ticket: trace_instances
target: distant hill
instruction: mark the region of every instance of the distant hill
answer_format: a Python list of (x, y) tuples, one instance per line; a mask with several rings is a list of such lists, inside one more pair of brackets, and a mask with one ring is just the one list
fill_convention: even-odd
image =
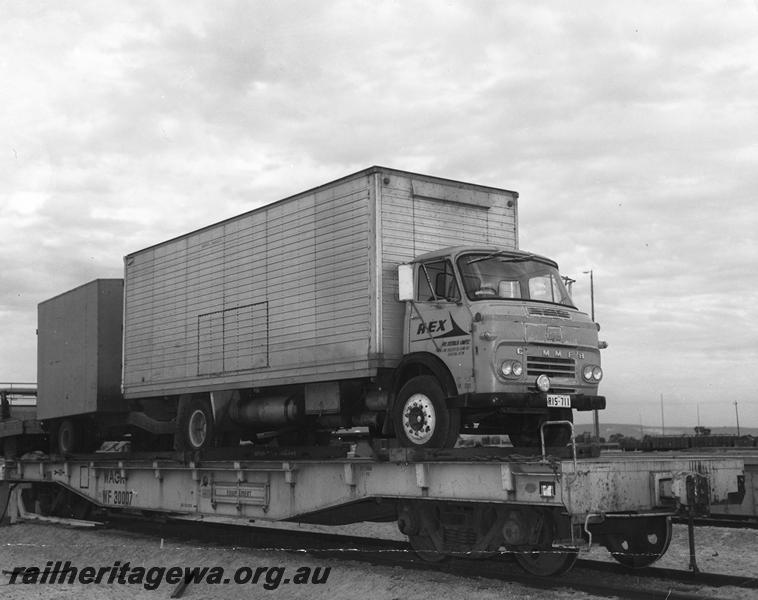
[[(661, 428), (645, 426), (641, 428), (640, 425), (622, 424), (610, 424), (600, 422), (600, 436), (608, 440), (612, 434), (619, 433), (626, 437), (631, 437), (639, 439), (645, 435), (661, 435)], [(672, 427), (666, 426), (665, 431), (665, 435), (695, 435), (694, 427)], [(735, 425), (734, 427), (711, 427), (711, 435), (737, 435), (737, 429)], [(592, 434), (593, 430), (593, 424), (575, 424), (576, 435), (579, 435), (586, 432)], [(740, 435), (751, 435), (758, 438), (758, 428), (740, 427)]]

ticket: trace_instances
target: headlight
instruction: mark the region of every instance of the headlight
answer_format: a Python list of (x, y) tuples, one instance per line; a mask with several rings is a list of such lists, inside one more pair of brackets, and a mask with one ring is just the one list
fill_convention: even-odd
[(582, 375), (584, 380), (591, 383), (598, 382), (602, 379), (603, 373), (601, 367), (593, 365), (587, 365), (583, 368)]
[(514, 377), (520, 377), (523, 372), (523, 367), (519, 361), (504, 361), (500, 367), (500, 373), (505, 377), (511, 378)]

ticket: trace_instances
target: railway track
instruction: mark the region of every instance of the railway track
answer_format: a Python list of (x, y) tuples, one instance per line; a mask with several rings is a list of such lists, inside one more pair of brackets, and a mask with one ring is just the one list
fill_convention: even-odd
[[(758, 517), (735, 518), (719, 517), (702, 517), (693, 519), (693, 524), (699, 527), (704, 526), (735, 529), (758, 529)], [(674, 517), (671, 522), (682, 524), (686, 524), (688, 519), (681, 517)]]
[(517, 565), (512, 554), (505, 553), (486, 559), (473, 560), (465, 557), (449, 557), (440, 562), (425, 562), (418, 557), (407, 542), (340, 534), (281, 529), (266, 527), (192, 522), (191, 528), (185, 520), (126, 519), (120, 517), (109, 521), (108, 527), (124, 532), (184, 542), (198, 542), (211, 547), (234, 546), (268, 551), (305, 552), (316, 557), (365, 562), (376, 565), (445, 573), (467, 578), (487, 578), (543, 590), (572, 590), (601, 597), (629, 600), (658, 598), (672, 600), (726, 599), (731, 597), (730, 589), (758, 590), (758, 578), (651, 567), (630, 571), (615, 563), (584, 559), (578, 560), (572, 571), (560, 577), (544, 578), (524, 573)]

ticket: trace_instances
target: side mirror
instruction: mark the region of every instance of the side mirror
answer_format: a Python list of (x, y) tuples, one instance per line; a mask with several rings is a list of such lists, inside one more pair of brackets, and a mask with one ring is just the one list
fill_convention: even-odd
[(410, 301), (414, 300), (415, 296), (413, 282), (413, 266), (408, 264), (398, 265), (398, 299), (402, 302)]

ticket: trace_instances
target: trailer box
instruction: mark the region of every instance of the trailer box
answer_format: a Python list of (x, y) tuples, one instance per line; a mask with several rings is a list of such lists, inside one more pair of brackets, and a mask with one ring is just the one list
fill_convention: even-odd
[(98, 279), (41, 303), (38, 307), (38, 419), (45, 420), (94, 413), (121, 412), (127, 409), (121, 393), (122, 322), (123, 316), (123, 279)]
[(373, 167), (322, 186), (126, 256), (125, 271), (124, 397), (139, 398), (236, 388), (324, 382), (372, 376), (381, 368), (395, 368), (402, 357), (405, 306), (397, 298), (397, 265), (411, 261), (419, 255), (448, 246), (484, 244), (505, 249), (517, 249), (517, 194), (511, 191), (453, 181), (379, 167)]

